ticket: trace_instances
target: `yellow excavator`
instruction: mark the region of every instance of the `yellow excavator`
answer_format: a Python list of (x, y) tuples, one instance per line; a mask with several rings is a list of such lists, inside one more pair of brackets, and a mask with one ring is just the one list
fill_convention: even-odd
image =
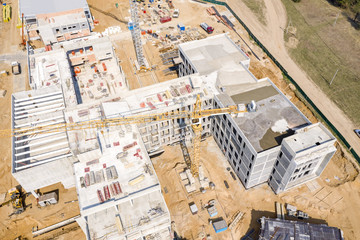
[(13, 207), (14, 211), (10, 216), (16, 214), (21, 214), (24, 210), (23, 200), (23, 196), (22, 192), (18, 190), (19, 189), (15, 187), (9, 190), (8, 191), (8, 195), (10, 195), (10, 199), (0, 204), (0, 207), (7, 205), (11, 203)]

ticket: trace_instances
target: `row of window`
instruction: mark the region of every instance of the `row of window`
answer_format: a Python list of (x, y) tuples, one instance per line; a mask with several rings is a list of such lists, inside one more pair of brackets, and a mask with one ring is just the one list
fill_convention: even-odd
[(290, 182), (295, 180), (303, 176), (305, 176), (309, 174), (310, 172), (310, 170), (309, 170), (305, 171), (305, 172), (298, 175), (293, 176), (290, 180)]

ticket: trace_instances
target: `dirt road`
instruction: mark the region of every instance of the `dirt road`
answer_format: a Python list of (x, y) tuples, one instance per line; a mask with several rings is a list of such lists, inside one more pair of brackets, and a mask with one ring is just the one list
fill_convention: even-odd
[(226, 0), (229, 5), (242, 20), (252, 32), (282, 65), (323, 113), (341, 133), (360, 156), (360, 140), (355, 134), (353, 130), (360, 127), (354, 124), (334, 102), (330, 100), (327, 96), (310, 78), (290, 57), (285, 46), (284, 35), (283, 29), (286, 29), (287, 20), (287, 16), (285, 8), (280, 0), (265, 0), (266, 10), (267, 26), (265, 26), (257, 20), (256, 16), (251, 11), (242, 1), (234, 0)]

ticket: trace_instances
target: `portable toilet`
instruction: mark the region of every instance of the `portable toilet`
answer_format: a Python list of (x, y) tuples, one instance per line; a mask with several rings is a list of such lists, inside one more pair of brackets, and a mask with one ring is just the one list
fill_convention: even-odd
[(177, 25), (180, 30), (181, 31), (185, 31), (185, 25), (181, 23), (180, 23)]
[(129, 22), (128, 24), (128, 28), (129, 30), (133, 30), (134, 27), (132, 22)]

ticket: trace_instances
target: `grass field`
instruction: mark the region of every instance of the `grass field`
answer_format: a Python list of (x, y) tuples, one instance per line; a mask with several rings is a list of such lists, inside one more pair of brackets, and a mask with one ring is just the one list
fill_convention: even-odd
[(243, 1), (246, 5), (255, 15), (259, 21), (265, 25), (266, 25), (265, 10), (264, 12), (265, 5), (264, 0), (243, 0)]
[[(291, 56), (306, 72), (316, 83), (357, 125), (360, 125), (360, 38), (360, 31), (355, 28), (345, 13), (334, 7), (324, 0), (303, 0), (299, 3), (295, 3), (289, 0), (281, 0), (286, 8), (291, 25), (296, 28), (295, 35), (285, 33), (285, 41), (292, 37), (296, 37), (299, 41), (297, 47), (289, 50)], [(329, 85), (337, 69), (339, 71), (331, 85)], [(339, 16), (335, 25), (334, 24), (339, 12)]]

